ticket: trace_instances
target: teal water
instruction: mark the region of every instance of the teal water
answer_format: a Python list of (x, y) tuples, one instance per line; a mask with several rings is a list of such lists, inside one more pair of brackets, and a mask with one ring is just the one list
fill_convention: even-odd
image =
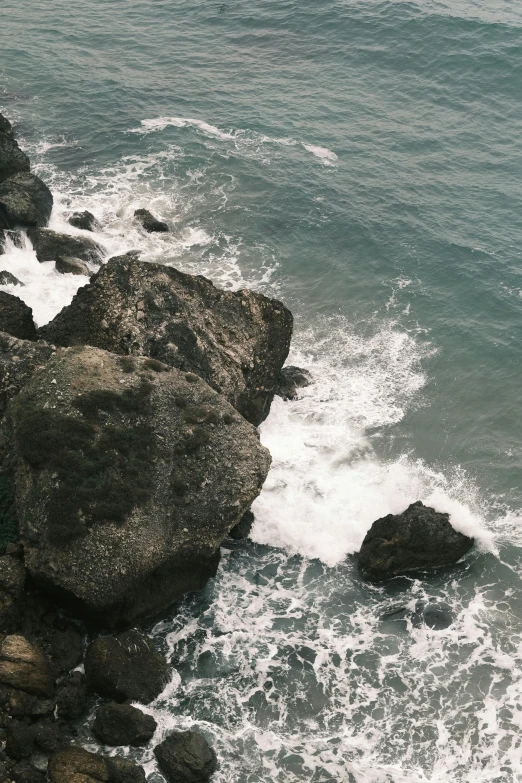
[[(196, 721), (213, 738), (223, 763), (216, 783), (307, 780), (377, 782), (522, 781), (520, 686), (522, 673), (521, 508), (521, 424), (517, 408), (522, 379), (522, 184), (522, 8), (513, 3), (477, 0), (386, 2), (248, 0), (191, 4), (148, 0), (88, 0), (77, 7), (62, 0), (32, 0), (3, 8), (0, 36), (0, 108), (15, 121), (17, 133), (57, 196), (52, 225), (60, 229), (71, 209), (90, 208), (99, 218), (108, 255), (138, 246), (146, 258), (207, 275), (223, 286), (252, 286), (283, 299), (297, 315), (292, 361), (310, 368), (316, 381), (295, 404), (277, 401), (261, 432), (275, 459), (265, 490), (257, 502), (253, 541), (226, 551), (217, 580), (200, 597), (187, 601), (181, 614), (154, 630), (173, 653), (179, 673), (155, 709), (162, 718), (160, 730)], [(352, 558), (372, 520), (419, 498), (451, 513), (455, 525), (476, 535), (480, 546), (453, 574), (377, 590), (360, 585)], [(28, 243), (0, 257), (0, 263), (28, 283), (23, 293), (40, 323), (50, 319), (72, 296), (78, 284), (37, 263)], [(437, 632), (415, 622), (415, 606), (436, 601), (450, 605), (455, 619), (449, 629)], [(131, 223), (136, 207), (147, 206), (174, 227), (169, 237), (145, 237)], [(381, 619), (395, 606), (409, 606), (408, 620)], [(151, 780), (158, 773), (145, 753)]]

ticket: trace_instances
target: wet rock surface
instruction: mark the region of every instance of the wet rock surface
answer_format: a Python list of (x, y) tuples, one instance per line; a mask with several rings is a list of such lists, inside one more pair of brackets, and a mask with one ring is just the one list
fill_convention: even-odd
[(128, 254), (109, 260), (87, 286), (80, 289), (69, 306), (38, 332), (43, 339), (64, 346), (83, 344), (95, 346), (121, 355), (144, 355), (161, 361), (170, 366), (197, 374), (222, 395), (250, 422), (258, 426), (268, 415), (278, 376), (289, 349), (293, 321), (291, 313), (279, 302), (248, 290), (234, 292), (218, 290), (208, 279), (185, 274), (173, 268), (139, 261), (135, 255)]
[(86, 210), (81, 212), (76, 212), (71, 215), (68, 220), (69, 224), (81, 230), (94, 231), (98, 231), (100, 228), (100, 224), (92, 213)]
[(0, 182), (16, 174), (30, 171), (30, 162), (28, 157), (20, 148), (17, 142), (13, 137), (12, 132), (8, 133), (2, 132), (0, 127)]
[(208, 780), (217, 768), (217, 760), (214, 752), (203, 735), (196, 731), (173, 732), (161, 743), (155, 748), (154, 752), (160, 769), (170, 783), (195, 783)]
[(27, 234), (32, 244), (40, 263), (54, 261), (59, 258), (72, 258), (99, 265), (103, 257), (103, 248), (91, 238), (82, 236), (73, 236), (46, 229), (33, 228), (28, 230)]
[(230, 530), (229, 535), (231, 538), (239, 540), (246, 539), (250, 533), (255, 520), (253, 512), (249, 509), (243, 516), (237, 525), (236, 525)]
[(168, 224), (154, 217), (151, 212), (146, 209), (141, 208), (136, 210), (134, 214), (135, 219), (140, 223), (145, 230), (150, 233), (159, 232), (168, 232), (169, 230)]
[(21, 173), (12, 176), (0, 183), (0, 212), (9, 224), (6, 228), (14, 228), (18, 226), (33, 227), (31, 226), (41, 227), (46, 226), (50, 219), (53, 203), (53, 198), (49, 189), (41, 179), (32, 173)]
[(98, 708), (92, 727), (93, 733), (99, 741), (106, 745), (115, 746), (137, 746), (146, 744), (152, 737), (156, 728), (156, 722), (153, 717), (128, 704), (109, 703)]
[(448, 514), (440, 513), (431, 508), (424, 506), (420, 501), (410, 505), (406, 511), (397, 515), (390, 514), (374, 522), (363, 542), (359, 556), (359, 568), (365, 578), (373, 582), (382, 582), (395, 576), (447, 566), (456, 562), (473, 546), (473, 540), (455, 530), (450, 523)]
[(58, 256), (55, 261), (55, 270), (61, 274), (66, 274), (83, 275), (89, 277), (91, 276), (91, 271), (85, 263), (79, 259), (71, 257)]
[(8, 285), (23, 286), (24, 284), (13, 275), (9, 272), (4, 270), (5, 271), (0, 271), (0, 285)]
[(36, 327), (34, 323), (32, 309), (25, 304), (22, 300), (15, 296), (6, 292), (0, 291), (0, 331), (5, 332), (17, 338), (24, 340), (36, 340)]
[(292, 365), (284, 367), (279, 374), (275, 393), (286, 401), (298, 398), (299, 389), (309, 386), (312, 382), (312, 376), (310, 372), (304, 369)]

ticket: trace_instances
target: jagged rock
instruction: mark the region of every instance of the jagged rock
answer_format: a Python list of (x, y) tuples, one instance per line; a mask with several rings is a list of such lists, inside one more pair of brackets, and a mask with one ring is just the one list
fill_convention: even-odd
[(12, 176), (0, 183), (0, 213), (4, 214), (4, 218), (9, 224), (6, 228), (13, 228), (18, 225), (25, 226), (46, 226), (52, 213), (53, 198), (49, 189), (41, 179), (34, 174), (26, 173), (21, 173)]
[(12, 137), (14, 136), (11, 122), (4, 115), (0, 113), (0, 132)]
[(87, 680), (84, 674), (78, 671), (73, 671), (60, 682), (57, 687), (57, 715), (60, 720), (71, 721), (79, 719), (85, 712), (87, 708), (88, 694), (88, 689)]
[(9, 758), (16, 760), (28, 759), (33, 754), (35, 731), (34, 727), (17, 720), (12, 720), (7, 723), (6, 730), (6, 742), (5, 751)]
[(381, 582), (396, 576), (450, 565), (458, 561), (473, 545), (473, 540), (455, 530), (450, 523), (448, 514), (440, 513), (418, 501), (410, 505), (403, 513), (396, 515), (390, 514), (374, 522), (363, 542), (359, 556), (359, 567), (363, 576), (371, 582)]
[(36, 327), (33, 320), (32, 309), (16, 296), (0, 290), (0, 330), (20, 339), (25, 340), (36, 340)]
[(147, 209), (138, 209), (134, 212), (134, 216), (146, 231), (150, 233), (157, 232), (168, 232), (169, 230), (168, 224), (155, 218)]
[(4, 332), (0, 332), (0, 420), (3, 416), (8, 400), (17, 395), (23, 387), (45, 364), (55, 351), (54, 347), (46, 344), (42, 341), (36, 342), (18, 339)]
[(0, 640), (0, 682), (6, 685), (36, 696), (47, 697), (51, 695), (53, 688), (53, 681), (51, 677), (49, 662), (41, 649), (21, 635), (9, 635)]
[(92, 213), (86, 210), (82, 212), (76, 212), (71, 215), (68, 220), (69, 224), (79, 229), (91, 231), (98, 231), (100, 228), (100, 224)]
[(229, 533), (230, 537), (237, 539), (246, 539), (249, 535), (253, 525), (255, 519), (253, 512), (249, 509), (243, 516), (237, 525), (232, 528)]
[(109, 703), (101, 706), (96, 712), (95, 720), (92, 725), (92, 731), (99, 741), (106, 745), (115, 746), (124, 745), (137, 746), (145, 744), (152, 738), (157, 724), (153, 717), (128, 704)]
[(118, 702), (128, 700), (148, 704), (162, 692), (169, 678), (169, 667), (164, 657), (157, 652), (151, 640), (135, 630), (131, 630), (117, 636), (102, 636), (95, 639), (88, 647), (85, 658), (85, 670), (88, 683), (93, 690)]
[(258, 495), (270, 463), (269, 453), (259, 442), (258, 433), (222, 398), (193, 373), (184, 373), (147, 358), (123, 357), (88, 347), (59, 350), (10, 403), (8, 420), (20, 532), (26, 566), (36, 581), (108, 627), (128, 626), (140, 618), (153, 616), (189, 590), (201, 589), (218, 565), (220, 544)]
[(217, 759), (215, 753), (203, 735), (196, 731), (185, 731), (183, 732), (174, 732), (155, 748), (154, 752), (160, 769), (170, 783), (197, 783), (208, 780), (217, 768)]
[(33, 228), (26, 231), (36, 253), (37, 259), (41, 263), (62, 258), (72, 259), (100, 264), (103, 257), (103, 248), (91, 238), (80, 236), (73, 236), (56, 232), (49, 229)]
[(250, 422), (258, 426), (268, 415), (279, 372), (288, 352), (292, 330), (292, 314), (279, 302), (248, 290), (235, 292), (218, 290), (208, 279), (185, 274), (173, 268), (151, 263), (142, 263), (132, 254), (110, 259), (87, 285), (80, 289), (70, 305), (62, 310), (52, 322), (40, 329), (40, 336), (59, 345), (91, 345), (123, 355), (146, 355), (179, 369), (197, 374), (222, 395)]
[(283, 368), (279, 374), (275, 393), (286, 401), (296, 399), (298, 395), (298, 389), (306, 387), (310, 385), (312, 381), (312, 376), (307, 370), (291, 365)]
[(11, 633), (19, 628), (22, 618), (22, 600), (25, 581), (25, 568), (21, 561), (7, 555), (0, 557), (0, 633)]
[(4, 271), (0, 271), (0, 285), (7, 285), (24, 286), (24, 284), (8, 271), (2, 270)]
[(82, 261), (76, 258), (59, 256), (56, 258), (55, 265), (56, 271), (62, 274), (67, 274), (82, 275), (90, 277), (91, 276), (91, 272), (88, 266)]
[(30, 162), (28, 156), (20, 149), (18, 144), (12, 135), (0, 132), (0, 183), (8, 178), (19, 173), (30, 171)]
[(77, 747), (70, 747), (59, 751), (50, 758), (48, 768), (48, 778), (51, 783), (145, 783), (145, 775), (143, 769), (134, 763), (124, 759), (112, 758), (106, 758)]

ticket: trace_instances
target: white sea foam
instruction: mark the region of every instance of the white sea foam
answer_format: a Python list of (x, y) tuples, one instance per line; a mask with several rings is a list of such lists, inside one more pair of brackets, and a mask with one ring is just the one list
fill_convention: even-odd
[(334, 164), (338, 160), (338, 156), (333, 152), (327, 148), (315, 145), (303, 144), (303, 147), (309, 152), (315, 156), (320, 159), (323, 164), (329, 166)]

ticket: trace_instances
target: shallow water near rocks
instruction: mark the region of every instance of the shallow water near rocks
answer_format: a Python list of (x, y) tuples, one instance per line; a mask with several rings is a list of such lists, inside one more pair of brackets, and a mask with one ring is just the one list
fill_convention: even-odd
[[(30, 0), (28, 7), (6, 4), (0, 32), (1, 109), (12, 118), (21, 143), (56, 195), (51, 228), (79, 233), (65, 222), (71, 211), (91, 209), (103, 228), (93, 236), (110, 255), (136, 248), (148, 259), (207, 276), (223, 287), (252, 287), (283, 299), (297, 317), (290, 362), (309, 368), (315, 380), (294, 403), (276, 400), (260, 434), (274, 457), (271, 472), (256, 506), (252, 541), (225, 544), (219, 574), (201, 595), (188, 598), (177, 614), (152, 630), (176, 665), (172, 683), (150, 709), (160, 721), (156, 741), (169, 729), (199, 724), (215, 746), (221, 762), (215, 783), (281, 781), (380, 783), (509, 783), (522, 780), (521, 456), (522, 427), (517, 404), (522, 383), (521, 180), (522, 13), (516, 4), (475, 0), (409, 2), (377, 1), (183, 3), (111, 0), (103, 3)], [(419, 499), (451, 515), (455, 527), (477, 537), (477, 548), (455, 569), (420, 580), (399, 580), (379, 589), (360, 582), (354, 556), (373, 520)], [(52, 263), (39, 265), (27, 239), (21, 248), (9, 244), (0, 265), (25, 283), (25, 288), (1, 287), (30, 303), (39, 324), (49, 321), (87, 279), (57, 274)], [(173, 227), (169, 235), (145, 235), (131, 217), (142, 206)], [(423, 607), (443, 608), (452, 618), (447, 628), (429, 627)], [(160, 780), (150, 750), (131, 752), (144, 763), (151, 780)]]

